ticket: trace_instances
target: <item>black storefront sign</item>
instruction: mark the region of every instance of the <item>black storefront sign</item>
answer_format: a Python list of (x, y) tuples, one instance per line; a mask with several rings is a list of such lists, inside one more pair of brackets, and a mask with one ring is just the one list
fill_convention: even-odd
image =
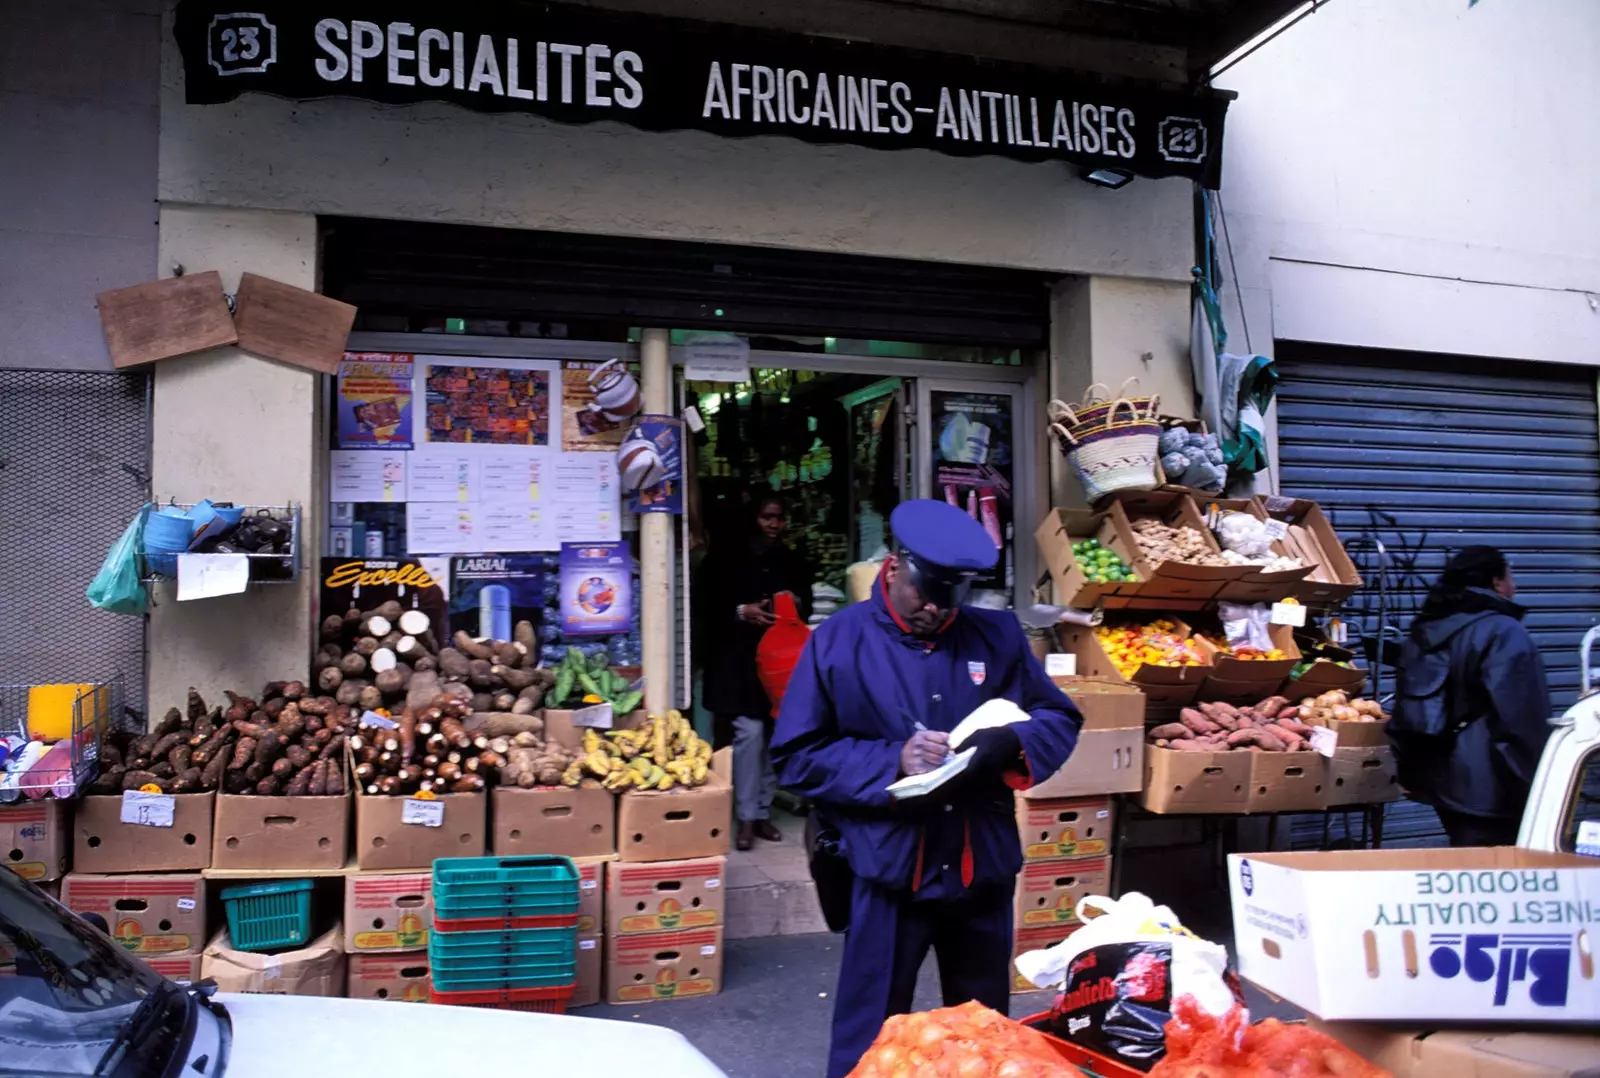
[(190, 104), (217, 104), (253, 91), (294, 99), (347, 96), (395, 104), (442, 100), (483, 112), (527, 112), (570, 124), (612, 120), (650, 131), (697, 130), (724, 136), (780, 134), (819, 144), (845, 143), (884, 149), (922, 148), (957, 156), (997, 155), (1030, 162), (1056, 160), (1124, 169), (1148, 177), (1179, 176), (1218, 186), (1226, 96), (1136, 89), (1062, 72), (875, 45), (551, 4), (441, 4), (291, 0), (243, 5), (231, 0), (181, 0), (175, 26)]

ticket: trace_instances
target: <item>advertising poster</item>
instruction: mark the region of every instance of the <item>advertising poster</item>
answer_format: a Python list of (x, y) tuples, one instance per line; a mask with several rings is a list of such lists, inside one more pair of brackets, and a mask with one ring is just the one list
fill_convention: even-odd
[(321, 562), (320, 615), (341, 614), (352, 608), (365, 612), (372, 610), (388, 600), (396, 600), (403, 608), (419, 610), (428, 616), (436, 637), (447, 635), (441, 631), (449, 622), (448, 599), (440, 583), (418, 560), (405, 558), (371, 559), (358, 557), (324, 557)]
[(633, 439), (638, 438), (654, 446), (663, 474), (659, 482), (628, 495), (625, 507), (628, 512), (683, 514), (683, 422), (675, 417), (656, 415), (641, 415), (637, 419), (633, 433), (619, 460), (626, 466)]
[(605, 543), (562, 543), (560, 555), (560, 588), (561, 632), (564, 636), (607, 635), (629, 632), (631, 616), (631, 556), (627, 542)]
[[(589, 382), (590, 373), (602, 366), (601, 362), (578, 361), (564, 361), (562, 365), (561, 387), (562, 405), (562, 448), (568, 452), (602, 451), (615, 452), (627, 431), (627, 424), (610, 418), (596, 401), (595, 391)], [(637, 365), (629, 365), (625, 372), (632, 381), (613, 378), (606, 381), (618, 383), (610, 388), (608, 402), (612, 394), (625, 399), (637, 394)]]
[(509, 640), (515, 623), (524, 620), (532, 622), (537, 631), (545, 619), (545, 607), (555, 605), (558, 593), (557, 558), (552, 555), (515, 555), (456, 557), (450, 561), (450, 625), (452, 632), (462, 630), (475, 637)]
[(1010, 587), (1009, 547), (1013, 528), (1013, 462), (1012, 397), (1002, 394), (936, 391), (929, 396), (934, 430), (934, 496), (944, 499), (981, 523), (1001, 555), (993, 573), (977, 578), (977, 587), (1001, 589)]
[(383, 448), (408, 450), (413, 444), (413, 356), (409, 354), (346, 353), (337, 375), (337, 432), (339, 449)]
[(468, 361), (453, 363), (428, 363), (426, 378), (427, 441), (431, 442), (521, 446), (547, 446), (550, 438), (550, 371), (493, 365)]

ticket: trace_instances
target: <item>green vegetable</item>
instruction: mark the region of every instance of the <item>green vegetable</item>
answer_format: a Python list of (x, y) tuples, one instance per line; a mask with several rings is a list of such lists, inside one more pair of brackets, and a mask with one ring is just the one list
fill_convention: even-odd
[(606, 695), (592, 676), (586, 672), (579, 672), (577, 675), (577, 681), (587, 694), (605, 697)]
[(613, 714), (625, 715), (636, 709), (642, 701), (643, 693), (639, 691), (632, 691), (624, 693), (613, 702)]
[(557, 707), (565, 706), (572, 693), (575, 677), (575, 673), (570, 664), (564, 662), (557, 672), (552, 698), (553, 703)]

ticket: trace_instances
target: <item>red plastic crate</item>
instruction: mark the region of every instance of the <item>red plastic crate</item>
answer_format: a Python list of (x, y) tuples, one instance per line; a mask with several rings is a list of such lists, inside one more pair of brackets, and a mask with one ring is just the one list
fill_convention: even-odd
[(456, 932), (500, 931), (535, 928), (576, 928), (580, 915), (573, 914), (457, 919), (434, 918), (432, 926), (434, 931), (446, 933)]
[(564, 986), (540, 987), (504, 990), (445, 992), (430, 989), (430, 1002), (436, 1004), (482, 1007), (527, 1012), (563, 1014), (577, 987), (574, 983)]
[(1036, 1027), (1036, 1023), (1040, 1023), (1051, 1017), (1048, 1011), (1017, 1020), (1023, 1025), (1033, 1028), (1043, 1036), (1055, 1052), (1067, 1063), (1078, 1068), (1093, 1078), (1149, 1078), (1146, 1074), (1119, 1062), (1051, 1035)]

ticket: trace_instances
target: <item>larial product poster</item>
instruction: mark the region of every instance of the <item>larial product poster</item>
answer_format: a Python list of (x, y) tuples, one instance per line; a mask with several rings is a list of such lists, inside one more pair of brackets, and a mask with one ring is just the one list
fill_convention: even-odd
[(425, 381), (428, 442), (521, 446), (546, 446), (550, 445), (551, 405), (551, 371), (462, 359), (454, 362), (428, 362)]
[[(623, 415), (638, 408), (637, 366), (625, 366), (619, 362), (563, 361), (561, 374), (562, 448), (568, 452), (602, 451), (615, 452), (627, 432), (628, 420)], [(596, 375), (603, 366), (605, 372)]]
[(619, 466), (624, 469), (637, 468), (641, 474), (660, 474), (656, 481), (629, 494), (625, 506), (628, 512), (683, 514), (683, 423), (675, 417), (658, 415), (640, 415), (619, 456)]
[(619, 634), (629, 632), (632, 606), (631, 591), (631, 556), (628, 542), (605, 543), (563, 543), (560, 552), (560, 588), (561, 632), (566, 636)]
[(347, 353), (340, 365), (337, 380), (337, 426), (338, 444), (341, 449), (410, 449), (413, 443), (412, 420), (414, 356), (410, 354)]
[(979, 588), (1006, 588), (1010, 586), (1010, 540), (1013, 529), (1013, 459), (1012, 398), (1005, 394), (935, 391), (929, 396), (934, 428), (934, 494), (961, 509), (984, 527), (1000, 554), (995, 571), (977, 578)]
[(558, 559), (553, 555), (520, 554), (452, 558), (450, 565), (451, 597), (450, 627), (452, 631), (461, 630), (475, 637), (502, 640), (512, 639), (512, 631), (518, 621), (530, 621), (538, 631), (545, 619), (544, 608), (555, 604), (559, 585), (557, 575)]

